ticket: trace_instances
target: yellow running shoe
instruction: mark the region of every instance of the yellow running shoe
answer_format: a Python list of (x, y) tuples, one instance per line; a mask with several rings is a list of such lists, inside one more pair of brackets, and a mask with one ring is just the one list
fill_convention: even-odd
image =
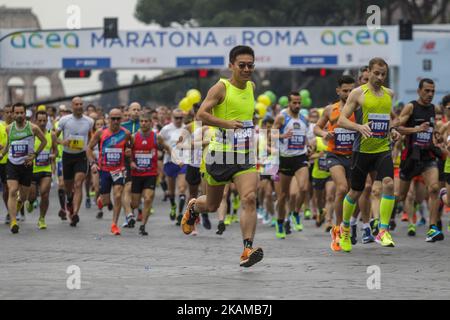
[(239, 218), (238, 214), (233, 214), (231, 220), (233, 223), (239, 223)]
[(381, 229), (377, 236), (376, 235), (375, 241), (380, 244), (384, 247), (395, 247), (395, 243), (394, 243), (390, 234), (386, 229)]
[(19, 231), (19, 227), (16, 220), (12, 220), (10, 224), (10, 229), (13, 234), (17, 234)]
[(26, 209), (28, 213), (32, 213), (34, 209), (34, 202), (31, 202), (27, 200), (25, 203), (26, 205)]
[(350, 227), (341, 226), (341, 232), (339, 244), (342, 250), (343, 251), (347, 252), (351, 252), (352, 248), (351, 240), (350, 235)]
[(46, 226), (45, 218), (41, 217), (40, 217), (38, 221), (38, 228), (41, 230), (47, 229), (47, 224)]
[(227, 214), (225, 218), (224, 224), (227, 226), (231, 224), (233, 222), (233, 218), (231, 214)]

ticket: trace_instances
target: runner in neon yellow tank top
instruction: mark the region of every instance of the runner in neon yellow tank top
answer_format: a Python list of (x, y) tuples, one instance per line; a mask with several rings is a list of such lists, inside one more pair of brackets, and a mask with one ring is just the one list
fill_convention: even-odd
[[(39, 111), (36, 115), (36, 124), (38, 125), (42, 132), (45, 132), (46, 146), (34, 161), (32, 187), (28, 198), (31, 210), (33, 208), (32, 203), (36, 201), (38, 188), (39, 188), (40, 202), (40, 216), (38, 222), (38, 228), (42, 230), (47, 228), (45, 220), (49, 205), (49, 194), (51, 186), (52, 176), (52, 169), (51, 165), (57, 155), (58, 149), (57, 151), (56, 137), (55, 133), (46, 129), (46, 127), (48, 120), (48, 114), (44, 111)], [(35, 140), (35, 150), (41, 142), (38, 137)]]
[[(440, 128), (440, 134), (443, 138), (445, 147), (442, 151), (446, 154), (446, 158), (444, 166), (444, 170), (445, 188), (440, 190), (440, 198), (448, 207), (450, 204), (450, 195), (449, 197), (450, 191), (450, 122), (448, 122)], [(443, 98), (442, 103), (444, 110), (450, 110), (450, 93)], [(450, 220), (447, 227), (450, 233)]]
[[(230, 80), (221, 80), (210, 89), (198, 112), (197, 117), (203, 124), (215, 127), (215, 135), (209, 146), (209, 151), (207, 159), (205, 178), (208, 184), (205, 196), (190, 200), (183, 217), (181, 225), (184, 233), (189, 235), (194, 229), (194, 225), (200, 213), (215, 212), (218, 208), (222, 199), (225, 186), (228, 182), (232, 181), (236, 184), (243, 207), (240, 223), (244, 242), (244, 250), (241, 256), (240, 266), (249, 267), (262, 260), (264, 251), (260, 248), (253, 248), (253, 241), (257, 222), (256, 211), (256, 191), (259, 177), (256, 168), (254, 154), (253, 118), (254, 108), (254, 93), (255, 87), (251, 80), (251, 76), (254, 70), (255, 55), (252, 48), (245, 46), (237, 46), (230, 51), (229, 68), (232, 72)], [(226, 161), (221, 165), (224, 156)]]
[[(3, 120), (5, 120), (1, 122), (0, 129), (0, 143), (1, 149), (6, 145), (7, 141), (7, 134), (6, 130), (7, 126), (13, 122), (12, 113), (12, 105), (5, 105), (3, 109)], [(8, 190), (6, 178), (6, 166), (8, 158), (7, 155), (0, 161), (0, 179), (3, 185), (3, 198), (6, 209), (8, 206), (7, 204), (8, 200)], [(5, 224), (10, 224), (10, 217), (7, 212), (5, 219)]]
[[(382, 198), (380, 204), (380, 211), (381, 219), (380, 230), (375, 241), (386, 247), (393, 247), (394, 243), (388, 231), (389, 223), (395, 203), (393, 173), (393, 163), (390, 148), (390, 133), (395, 141), (401, 136), (390, 124), (390, 117), (392, 105), (393, 91), (383, 86), (388, 72), (388, 65), (382, 58), (373, 58), (369, 64), (369, 82), (352, 91), (349, 96), (338, 121), (340, 127), (358, 132), (354, 145), (352, 161), (351, 190), (344, 199), (343, 210), (343, 222), (340, 243), (342, 250), (348, 252), (352, 249), (350, 237), (350, 219), (356, 208), (356, 203), (364, 189), (366, 178), (369, 173), (373, 174), (374, 181), (382, 181)], [(348, 119), (355, 111), (356, 124)]]
[[(319, 210), (316, 220), (316, 227), (320, 227), (325, 220), (326, 216), (333, 213), (334, 200), (336, 187), (334, 182), (331, 177), (331, 175), (328, 166), (326, 150), (329, 148), (321, 137), (317, 137), (311, 141), (311, 147), (316, 151), (308, 157), (310, 160), (314, 160), (312, 176), (313, 197), (316, 199)], [(328, 222), (330, 222), (330, 218), (328, 218)]]

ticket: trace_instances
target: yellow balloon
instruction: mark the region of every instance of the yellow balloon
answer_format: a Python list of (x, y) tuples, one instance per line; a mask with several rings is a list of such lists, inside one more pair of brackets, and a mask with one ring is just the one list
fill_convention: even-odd
[(324, 108), (321, 108), (317, 109), (317, 110), (319, 114), (319, 116), (323, 116), (322, 115), (324, 111)]
[(183, 111), (187, 112), (191, 110), (193, 108), (193, 104), (192, 104), (190, 99), (186, 97), (179, 102), (179, 108)]
[(259, 102), (255, 105), (255, 109), (258, 113), (260, 117), (261, 118), (265, 116), (267, 112), (267, 106), (264, 104), (260, 102)]
[(201, 100), (202, 96), (200, 91), (196, 89), (192, 89), (187, 92), (186, 97), (190, 100), (192, 104), (199, 103)]
[(271, 101), (270, 97), (269, 97), (266, 95), (260, 95), (257, 100), (260, 103), (264, 104), (265, 106), (269, 106), (271, 105)]

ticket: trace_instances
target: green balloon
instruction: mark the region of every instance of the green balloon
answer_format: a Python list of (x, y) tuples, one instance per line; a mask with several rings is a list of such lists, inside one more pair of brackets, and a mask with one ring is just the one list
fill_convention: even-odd
[(289, 100), (287, 96), (282, 96), (278, 101), (278, 102), (283, 108), (287, 106), (289, 102)]
[(308, 97), (302, 100), (302, 106), (306, 108), (307, 108), (311, 107), (312, 103), (312, 101), (310, 97)]
[(276, 97), (275, 93), (269, 90), (270, 91), (267, 91), (263, 94), (266, 95), (270, 98), (270, 99), (272, 103), (272, 104), (276, 102), (277, 97)]
[(309, 98), (310, 97), (310, 93), (309, 90), (305, 89), (304, 89), (300, 91), (300, 95), (302, 98), (303, 99)]

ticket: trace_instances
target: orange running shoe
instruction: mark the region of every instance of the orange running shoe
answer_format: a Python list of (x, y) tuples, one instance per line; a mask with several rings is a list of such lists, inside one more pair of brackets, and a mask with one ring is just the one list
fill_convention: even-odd
[(263, 252), (262, 248), (257, 247), (259, 248), (254, 249), (252, 248), (245, 248), (241, 256), (240, 261), (240, 265), (241, 267), (245, 267), (247, 268), (252, 266), (262, 260), (264, 255)]
[(403, 212), (401, 219), (402, 222), (406, 222), (409, 221), (409, 218), (407, 213), (405, 212)]
[(117, 236), (118, 235), (122, 234), (120, 233), (120, 229), (119, 228), (114, 222), (111, 226), (111, 233), (112, 233)]
[(341, 251), (341, 248), (339, 243), (340, 235), (340, 227), (338, 226), (333, 226), (330, 232), (332, 239), (331, 245), (330, 246), (332, 250), (333, 251), (338, 252), (336, 251)]
[(191, 234), (195, 229), (195, 224), (199, 222), (199, 214), (194, 212), (193, 208), (195, 203), (196, 199), (191, 199), (188, 204), (183, 215), (181, 222), (181, 227), (183, 232), (187, 235)]

